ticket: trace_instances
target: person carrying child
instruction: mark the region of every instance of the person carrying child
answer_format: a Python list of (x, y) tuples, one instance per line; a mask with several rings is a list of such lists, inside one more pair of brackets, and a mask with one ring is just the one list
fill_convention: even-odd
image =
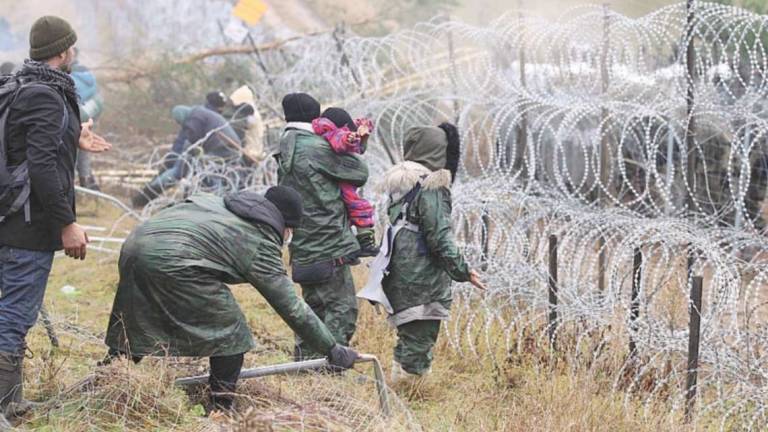
[[(368, 137), (372, 134), (374, 126), (372, 120), (365, 118), (360, 118), (353, 120), (349, 113), (341, 108), (332, 107), (325, 110), (320, 117), (312, 121), (314, 132), (326, 139), (335, 153), (340, 154), (352, 153), (357, 154), (362, 154), (366, 151)], [(379, 251), (376, 242), (374, 228), (374, 207), (370, 202), (360, 196), (357, 187), (347, 182), (339, 182), (342, 198), (345, 204), (351, 224), (357, 228), (357, 240), (360, 246), (359, 257), (369, 257), (376, 256)]]

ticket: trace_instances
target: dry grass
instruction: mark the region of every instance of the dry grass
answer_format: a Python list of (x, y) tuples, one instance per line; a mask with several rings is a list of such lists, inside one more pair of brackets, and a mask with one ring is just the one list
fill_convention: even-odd
[(136, 366), (128, 361), (120, 361), (104, 367), (97, 368), (94, 373), (69, 389), (60, 393), (48, 401), (46, 408), (37, 410), (29, 420), (29, 425), (35, 428), (63, 431), (121, 430), (162, 430), (174, 428), (186, 431), (195, 422), (188, 399), (181, 390), (173, 386), (174, 371), (166, 365), (162, 359), (149, 359)]
[[(60, 402), (26, 419), (21, 428), (52, 431), (155, 430), (397, 430), (407, 423), (405, 408), (397, 410), (400, 416), (394, 425), (381, 422), (371, 379), (360, 378), (371, 373), (367, 366), (358, 366), (358, 371), (343, 378), (318, 375), (305, 375), (254, 380), (239, 388), (239, 415), (213, 422), (203, 417), (200, 402), (170, 385), (174, 376), (200, 373), (207, 368), (205, 360), (145, 361), (138, 365), (119, 363), (102, 370), (95, 367), (106, 351), (102, 341), (117, 280), (115, 257), (93, 254), (86, 263), (57, 258), (46, 299), (63, 345), (53, 350), (41, 326), (34, 327), (28, 342), (36, 356), (27, 362), (25, 381), (29, 398)], [(677, 413), (664, 401), (644, 404), (613, 390), (613, 378), (619, 359), (608, 358), (605, 363), (588, 369), (570, 367), (566, 360), (552, 357), (546, 348), (528, 342), (521, 353), (507, 354), (501, 345), (493, 355), (476, 356), (453, 349), (443, 333), (436, 348), (433, 372), (426, 380), (393, 389), (426, 431), (491, 431), (644, 431), (685, 430)], [(260, 346), (246, 357), (246, 367), (290, 361), (293, 335), (251, 286), (232, 287)], [(352, 343), (359, 351), (377, 355), (388, 371), (396, 335), (368, 304), (362, 304), (357, 333)], [(86, 223), (106, 225), (115, 215), (104, 206), (96, 210), (85, 205), (82, 210), (94, 214)], [(98, 370), (94, 384), (81, 391), (66, 393), (67, 389)], [(74, 296), (61, 293), (60, 287), (73, 284), (80, 293)], [(354, 270), (358, 286), (365, 276), (361, 267)], [(710, 430), (703, 422), (695, 430)]]

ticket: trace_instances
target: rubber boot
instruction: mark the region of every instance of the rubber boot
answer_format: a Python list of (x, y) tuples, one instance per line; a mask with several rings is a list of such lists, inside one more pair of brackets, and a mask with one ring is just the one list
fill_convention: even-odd
[(393, 359), (390, 374), (390, 386), (397, 386), (414, 384), (419, 382), (431, 373), (431, 368), (420, 375), (410, 373), (403, 369), (401, 365), (395, 360)]
[(411, 374), (404, 370), (400, 364), (395, 360), (392, 361), (390, 376), (390, 381), (389, 385), (392, 386), (398, 385), (405, 382), (410, 382), (419, 377), (419, 375)]
[(31, 403), (27, 402), (22, 399), (23, 390), (22, 375), (22, 368), (23, 356), (4, 352), (0, 352), (0, 407), (7, 418), (16, 417), (22, 415), (31, 408)]
[(211, 410), (228, 411), (233, 410), (235, 401), (235, 394), (237, 386), (237, 382), (241, 371), (244, 359), (244, 354), (238, 354), (236, 355), (210, 357), (209, 360), (211, 367), (209, 381)]
[(379, 252), (379, 248), (376, 244), (375, 233), (373, 229), (367, 228), (359, 229), (356, 237), (360, 247), (359, 257), (372, 257), (377, 256)]
[(154, 188), (152, 182), (142, 188), (142, 190), (132, 197), (132, 206), (137, 209), (145, 207), (148, 203), (156, 198), (160, 195)]
[(94, 191), (100, 192), (100, 188), (94, 176), (90, 176), (84, 177), (80, 176), (82, 177), (79, 177), (79, 182), (80, 186)]

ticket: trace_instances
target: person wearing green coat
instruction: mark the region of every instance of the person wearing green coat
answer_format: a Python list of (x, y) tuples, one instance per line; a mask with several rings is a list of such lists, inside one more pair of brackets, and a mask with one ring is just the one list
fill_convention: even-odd
[(388, 213), (391, 225), (404, 224), (394, 237), (388, 271), (380, 283), (393, 310), (387, 321), (397, 330), (398, 339), (394, 352), (392, 381), (397, 382), (404, 378), (422, 376), (430, 370), (432, 359), (432, 350), (437, 340), (441, 321), (448, 319), (452, 300), (451, 281), (470, 282), (479, 288), (484, 289), (477, 273), (469, 268), (454, 240), (451, 223), (452, 200), (450, 188), (456, 173), (460, 153), (458, 133), (454, 125), (444, 123), (437, 127), (415, 127), (407, 131), (404, 144), (404, 161), (389, 170), (378, 187), (391, 198)]
[(282, 263), (282, 244), (300, 224), (302, 211), (301, 197), (292, 188), (272, 187), (263, 195), (253, 192), (237, 192), (223, 198), (206, 194), (194, 195), (182, 202), (159, 212), (134, 230), (123, 245), (118, 263), (120, 277), (105, 341), (110, 350), (107, 361), (116, 356), (131, 356), (136, 362), (145, 356), (157, 355), (210, 357), (210, 376), (211, 398), (214, 407), (228, 409), (232, 404), (232, 397), (243, 362), (244, 353), (255, 347), (246, 319), (227, 285), (249, 283), (254, 286), (292, 330), (303, 338), (314, 350), (328, 356), (331, 366), (343, 369), (351, 367), (358, 354), (338, 344), (326, 326), (296, 294)]
[[(352, 230), (345, 204), (342, 199), (339, 183), (346, 182), (357, 187), (364, 185), (368, 177), (367, 164), (356, 154), (336, 154), (327, 141), (314, 133), (311, 121), (320, 116), (320, 104), (312, 97), (303, 93), (292, 93), (283, 98), (283, 107), (287, 124), (280, 140), (279, 152), (276, 156), (278, 163), (278, 183), (295, 189), (302, 197), (304, 204), (303, 225), (296, 229), (290, 248), (293, 280), (301, 285), (303, 298), (316, 314), (324, 321), (337, 343), (347, 345), (355, 332), (358, 309), (350, 263), (356, 262), (360, 247)], [(297, 339), (295, 360), (316, 357), (323, 354), (317, 351), (299, 334)]]

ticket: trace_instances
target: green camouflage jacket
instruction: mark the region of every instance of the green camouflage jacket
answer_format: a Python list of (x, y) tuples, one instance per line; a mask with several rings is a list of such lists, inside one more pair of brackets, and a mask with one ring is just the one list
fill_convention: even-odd
[[(286, 275), (282, 259), (282, 237), (272, 225), (248, 222), (227, 209), (222, 198), (211, 195), (194, 195), (184, 202), (161, 211), (135, 229), (124, 244), (119, 261), (120, 279), (106, 338), (107, 346), (122, 350), (129, 350), (134, 355), (148, 355), (162, 353), (178, 356), (223, 356), (246, 352), (253, 347), (252, 335), (244, 316), (226, 284), (251, 283), (290, 327), (320, 353), (328, 353), (336, 341), (326, 327), (296, 293), (293, 284)], [(276, 208), (264, 199), (266, 214), (283, 219)]]
[(419, 163), (404, 162), (387, 171), (380, 189), (391, 197), (389, 212), (390, 222), (394, 223), (403, 206), (405, 196), (420, 181), (422, 186), (407, 210), (407, 221), (413, 224), (409, 229), (401, 229), (395, 239), (388, 275), (382, 281), (383, 288), (395, 312), (388, 321), (395, 326), (419, 319), (447, 319), (452, 298), (450, 281), (465, 282), (469, 280), (469, 268), (454, 240), (451, 223), (452, 200), (450, 191), (451, 179), (450, 171), (445, 170), (431, 171)]
[(335, 259), (349, 255), (359, 250), (359, 246), (352, 231), (344, 202), (342, 200), (339, 182), (346, 182), (356, 186), (364, 185), (368, 177), (368, 169), (366, 163), (356, 154), (335, 154), (325, 139), (311, 132), (311, 125), (307, 123), (290, 123), (280, 139), (280, 150), (276, 157), (279, 164), (278, 170), (279, 184), (292, 187), (301, 194), (304, 205), (304, 214), (300, 228), (294, 230), (294, 235), (290, 247), (292, 261), (298, 264), (308, 264)]

